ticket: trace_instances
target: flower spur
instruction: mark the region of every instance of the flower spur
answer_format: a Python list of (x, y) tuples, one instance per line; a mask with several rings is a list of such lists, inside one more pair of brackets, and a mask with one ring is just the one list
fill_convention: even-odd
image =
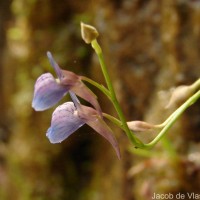
[(51, 143), (59, 143), (66, 139), (67, 138), (79, 128), (85, 124), (89, 125), (92, 128), (107, 140), (109, 141), (109, 142), (113, 147), (119, 159), (120, 159), (120, 152), (118, 144), (111, 130), (107, 125), (99, 114), (98, 111), (91, 107), (85, 106), (81, 104), (74, 93), (70, 92), (70, 96), (71, 96), (73, 102), (67, 102), (61, 105), (56, 108), (52, 115), (52, 118), (51, 125), (46, 134), (49, 139)]

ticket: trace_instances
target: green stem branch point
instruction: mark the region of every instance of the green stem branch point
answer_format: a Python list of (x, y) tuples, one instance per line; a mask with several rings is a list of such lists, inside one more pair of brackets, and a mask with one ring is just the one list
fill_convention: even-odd
[(102, 85), (101, 85), (95, 81), (94, 81), (91, 79), (84, 76), (81, 76), (81, 80), (85, 81), (91, 84), (100, 90), (110, 99), (111, 97), (110, 98), (110, 94), (109, 90)]
[(142, 148), (144, 145), (132, 132), (128, 127), (127, 123), (120, 106), (115, 93), (110, 77), (108, 73), (107, 67), (105, 63), (101, 47), (99, 45), (96, 39), (91, 42), (92, 47), (95, 51), (98, 57), (103, 74), (106, 81), (107, 86), (110, 92), (111, 99), (114, 106), (123, 125), (123, 129), (132, 143), (138, 148)]
[[(155, 125), (156, 128), (162, 128), (162, 129), (159, 133), (150, 143), (146, 144), (142, 143), (134, 134), (129, 128), (128, 126), (124, 115), (117, 99), (108, 71), (103, 55), (102, 50), (96, 39), (97, 35), (93, 34), (92, 36), (95, 36), (94, 39), (87, 42), (85, 43), (91, 43), (91, 45), (98, 57), (99, 61), (107, 86), (107, 88), (106, 88), (98, 83), (86, 77), (82, 77), (82, 80), (88, 82), (96, 87), (102, 91), (111, 101), (119, 117), (119, 119), (117, 119), (109, 114), (103, 113), (103, 116), (118, 126), (123, 130), (124, 130), (127, 136), (132, 143), (136, 148), (147, 149), (149, 149), (156, 145), (157, 142), (161, 140), (166, 133), (172, 126), (182, 114), (183, 112), (200, 98), (200, 79), (199, 79), (186, 89), (187, 92), (188, 88), (193, 92), (198, 91), (193, 95), (183, 104), (165, 120), (166, 121), (159, 125)], [(82, 23), (82, 32), (86, 30), (92, 32), (90, 31), (96, 32), (96, 29), (89, 27), (91, 26), (86, 26)], [(163, 140), (164, 143), (167, 148), (171, 148), (168, 146), (171, 145), (167, 142), (169, 141)], [(184, 89), (185, 92), (185, 88), (178, 88), (179, 92), (180, 92)], [(83, 36), (85, 36), (87, 32), (86, 33), (84, 32)], [(174, 154), (174, 151), (169, 153)]]

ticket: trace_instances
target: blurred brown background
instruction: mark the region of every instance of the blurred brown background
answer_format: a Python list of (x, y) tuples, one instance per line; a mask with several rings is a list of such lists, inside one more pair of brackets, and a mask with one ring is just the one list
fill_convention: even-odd
[[(199, 101), (188, 110), (182, 116), (169, 132), (166, 138), (147, 154), (132, 153), (131, 145), (126, 136), (117, 128), (111, 125), (119, 142), (123, 158), (119, 161), (110, 145), (90, 128), (85, 126), (75, 133), (67, 140), (60, 144), (50, 144), (45, 135), (46, 131), (49, 126), (53, 109), (42, 112), (35, 112), (31, 107), (35, 80), (43, 73), (49, 71), (54, 73), (46, 57), (46, 52), (50, 50), (61, 67), (92, 78), (104, 84), (97, 59), (89, 45), (84, 44), (80, 35), (80, 21), (92, 24), (100, 31), (99, 41), (102, 46), (107, 64), (121, 105), (128, 120), (144, 120), (154, 123), (161, 123), (174, 109), (168, 110), (163, 108), (169, 99), (167, 91), (174, 86), (193, 83), (200, 75), (200, 0), (95, 0), (73, 1), (65, 0), (61, 1), (47, 0), (0, 0), (0, 7), (0, 160), (0, 199), (5, 200), (137, 200), (145, 200), (152, 199), (153, 193), (187, 194), (192, 192), (199, 193), (200, 189), (200, 113)], [(116, 115), (109, 101), (98, 91), (91, 87), (96, 92), (103, 110), (111, 114)], [(154, 133), (147, 133), (140, 136), (146, 142), (153, 138)]]

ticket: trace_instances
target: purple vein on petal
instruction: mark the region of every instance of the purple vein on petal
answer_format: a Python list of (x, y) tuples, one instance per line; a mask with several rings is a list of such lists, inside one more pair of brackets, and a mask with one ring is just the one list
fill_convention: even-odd
[(73, 102), (67, 102), (56, 108), (52, 115), (51, 127), (48, 130), (46, 135), (49, 139), (51, 143), (59, 143), (66, 139), (67, 138), (74, 132), (83, 125), (86, 123), (81, 119), (79, 117), (76, 112), (77, 112)]
[(50, 63), (54, 69), (59, 79), (61, 79), (62, 75), (62, 71), (59, 66), (54, 59), (51, 53), (51, 52), (48, 51), (47, 54), (48, 60), (49, 58)]

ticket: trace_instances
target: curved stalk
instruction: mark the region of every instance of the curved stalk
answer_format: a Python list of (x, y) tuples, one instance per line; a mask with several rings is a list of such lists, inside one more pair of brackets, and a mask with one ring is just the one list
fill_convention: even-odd
[[(156, 125), (156, 127), (161, 128), (162, 128), (167, 125), (170, 120), (171, 120), (174, 115), (180, 111), (178, 110), (182, 108), (180, 107), (170, 115), (162, 124)], [(190, 86), (194, 92), (199, 89), (200, 85), (200, 79), (199, 79), (196, 81)]]
[(107, 118), (109, 120), (115, 124), (120, 128), (123, 130), (124, 130), (123, 125), (121, 122), (121, 121), (114, 117), (106, 113), (103, 113), (103, 117)]
[(111, 99), (116, 111), (117, 111), (119, 117), (123, 125), (123, 128), (126, 134), (130, 140), (135, 146), (136, 147), (142, 148), (144, 144), (134, 135), (128, 127), (125, 117), (122, 111), (118, 101), (116, 97), (116, 95), (111, 81), (110, 77), (108, 73), (107, 67), (104, 60), (103, 54), (101, 48), (98, 43), (97, 40), (93, 40), (91, 44), (96, 53), (98, 57), (103, 74), (107, 84), (107, 86), (110, 92)]
[(182, 114), (185, 110), (198, 100), (200, 97), (200, 90), (197, 92), (191, 97), (175, 111), (170, 117), (167, 123), (157, 136), (149, 143), (148, 144), (144, 144), (144, 148), (147, 149), (149, 149), (156, 145), (156, 144), (164, 135), (172, 126), (176, 121)]

